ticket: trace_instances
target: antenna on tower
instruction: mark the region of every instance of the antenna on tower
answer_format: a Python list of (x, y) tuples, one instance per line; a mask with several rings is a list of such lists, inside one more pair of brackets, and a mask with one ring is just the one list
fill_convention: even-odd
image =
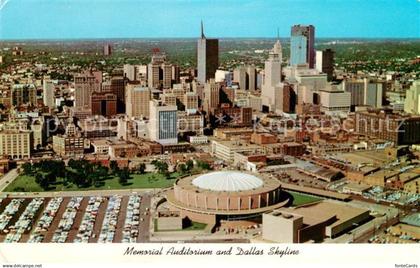
[(277, 39), (280, 40), (279, 32), (279, 28), (277, 28)]
[(204, 31), (203, 21), (201, 19), (201, 38), (204, 39), (205, 38)]

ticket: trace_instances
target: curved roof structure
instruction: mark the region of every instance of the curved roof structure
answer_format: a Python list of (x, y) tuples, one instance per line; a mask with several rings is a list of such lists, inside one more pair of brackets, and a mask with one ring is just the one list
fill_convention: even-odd
[(192, 184), (199, 188), (215, 191), (228, 191), (232, 192), (243, 191), (254, 189), (263, 186), (263, 180), (255, 176), (245, 173), (238, 172), (232, 171), (222, 171), (218, 172), (214, 172), (205, 174), (198, 177), (192, 180)]

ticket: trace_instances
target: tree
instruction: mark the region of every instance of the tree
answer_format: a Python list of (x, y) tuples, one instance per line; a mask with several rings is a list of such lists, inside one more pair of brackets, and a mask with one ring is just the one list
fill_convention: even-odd
[(110, 167), (111, 171), (113, 174), (117, 174), (120, 170), (120, 169), (118, 165), (117, 161), (113, 160), (110, 163)]
[(180, 172), (182, 174), (184, 174), (188, 172), (189, 170), (188, 171), (188, 166), (186, 164), (180, 163), (182, 164), (179, 164), (177, 169), (179, 173)]
[(27, 162), (22, 165), (23, 174), (26, 175), (32, 175), (33, 171), (32, 168), (32, 164), (29, 162)]
[(146, 167), (145, 163), (141, 163), (138, 168), (138, 169), (140, 173), (140, 174), (144, 174), (146, 169)]
[(35, 177), (35, 180), (38, 185), (40, 185), (41, 188), (45, 190), (47, 190), (49, 186), (48, 178), (41, 173), (37, 173)]
[(210, 165), (206, 162), (202, 161), (197, 161), (197, 166), (202, 169), (210, 170), (212, 169)]
[(192, 170), (193, 166), (194, 168), (194, 164), (193, 160), (189, 159), (191, 160), (188, 160), (186, 163), (186, 167), (187, 165), (188, 170)]
[(158, 171), (159, 173), (163, 174), (168, 171), (169, 166), (168, 165), (166, 162), (158, 161), (153, 161), (152, 163)]
[(123, 185), (127, 183), (130, 178), (130, 173), (128, 169), (129, 168), (125, 168), (119, 172), (118, 175), (118, 180), (121, 185)]

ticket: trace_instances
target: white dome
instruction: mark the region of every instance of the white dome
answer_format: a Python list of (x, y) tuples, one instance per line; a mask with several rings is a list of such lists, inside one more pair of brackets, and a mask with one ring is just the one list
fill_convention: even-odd
[(231, 171), (222, 171), (220, 172), (214, 172), (202, 175), (192, 180), (192, 184), (199, 188), (216, 191), (230, 191), (234, 192), (239, 191), (249, 190), (263, 186), (263, 181), (259, 178), (255, 176), (249, 174)]

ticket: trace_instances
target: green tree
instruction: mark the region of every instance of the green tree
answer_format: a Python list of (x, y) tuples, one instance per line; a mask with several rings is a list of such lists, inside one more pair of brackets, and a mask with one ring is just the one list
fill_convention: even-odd
[(113, 160), (110, 163), (110, 167), (112, 174), (116, 174), (115, 175), (120, 171), (120, 169), (118, 165), (117, 161)]
[(193, 166), (194, 168), (194, 164), (193, 160), (189, 159), (191, 160), (188, 160), (186, 163), (186, 167), (187, 165), (188, 170), (192, 170)]
[(125, 168), (121, 170), (118, 174), (118, 182), (122, 185), (127, 184), (127, 183), (130, 178), (130, 173), (128, 169), (129, 168)]
[(33, 174), (33, 170), (32, 165), (30, 162), (27, 162), (22, 165), (23, 174), (26, 175), (31, 175)]
[(138, 168), (138, 169), (140, 173), (140, 174), (144, 174), (146, 169), (146, 167), (145, 163), (141, 163)]

